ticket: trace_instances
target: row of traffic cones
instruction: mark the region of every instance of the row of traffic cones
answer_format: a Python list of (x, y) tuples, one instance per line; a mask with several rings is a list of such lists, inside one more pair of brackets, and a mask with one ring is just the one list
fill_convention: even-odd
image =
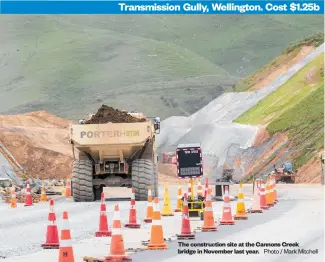
[[(41, 245), (45, 249), (59, 249), (59, 255), (58, 262), (73, 262), (75, 261), (68, 218), (68, 212), (66, 211), (63, 212), (63, 220), (60, 237), (59, 241), (58, 229), (56, 223), (56, 215), (54, 211), (54, 200), (50, 200), (50, 211), (48, 216), (49, 224), (47, 227), (46, 238), (45, 243)], [(129, 261), (132, 259), (126, 255), (124, 245), (123, 238), (121, 230), (121, 226), (119, 206), (115, 204), (114, 210), (112, 230), (110, 231), (108, 227), (106, 212), (106, 206), (104, 202), (104, 193), (102, 193), (102, 198), (100, 212), (100, 223), (99, 230), (94, 234), (99, 237), (106, 236), (111, 236), (110, 254), (104, 259), (105, 262), (112, 261)]]
[[(101, 199), (99, 229), (95, 234), (97, 237), (107, 236), (111, 236), (110, 254), (106, 257), (104, 261), (130, 261), (131, 259), (125, 252), (121, 226), (119, 207), (115, 204), (112, 229), (110, 232), (107, 221), (106, 208), (104, 193), (102, 193)], [(61, 233), (61, 239), (59, 244), (57, 229), (55, 224), (54, 201), (50, 199), (50, 204), (49, 223), (47, 231), (46, 243), (42, 245), (45, 248), (59, 248), (59, 262), (74, 262), (74, 258), (71, 240), (71, 236), (68, 221), (68, 216), (67, 212), (63, 212), (63, 225)], [(148, 203), (146, 219), (152, 223), (151, 227), (150, 240), (147, 246), (148, 250), (167, 249), (167, 244), (165, 243), (161, 218), (163, 213), (167, 214), (171, 213), (170, 209), (168, 191), (165, 190), (165, 196), (164, 201), (167, 205), (164, 204), (163, 212), (160, 212), (159, 201), (156, 196), (152, 202), (151, 188), (149, 186), (148, 193)], [(230, 200), (228, 187), (225, 188), (223, 211), (222, 217), (220, 221), (220, 225), (235, 225), (235, 218), (240, 219), (247, 216), (243, 200), (244, 196), (242, 192), (242, 185), (240, 185), (236, 214), (233, 218), (230, 205)], [(254, 192), (254, 199), (253, 206), (254, 210), (258, 204), (266, 209), (278, 202), (275, 187), (274, 179), (270, 179), (266, 186), (267, 192), (263, 195), (264, 184), (259, 181), (255, 181), (256, 190)], [(210, 188), (208, 188), (205, 201), (204, 220), (202, 228), (202, 232), (209, 232), (218, 230), (214, 219), (212, 205)], [(187, 195), (184, 194), (182, 222), (180, 234), (176, 234), (178, 239), (195, 239), (195, 235), (191, 230), (188, 209)], [(138, 220), (137, 222), (134, 193), (132, 189), (131, 203), (129, 221), (125, 226), (131, 228), (139, 228)], [(260, 201), (257, 201), (257, 195)]]
[(41, 245), (44, 249), (59, 249), (59, 255), (58, 262), (74, 262), (74, 256), (72, 244), (70, 228), (68, 218), (68, 212), (64, 210), (62, 217), (63, 220), (60, 237), (60, 241), (59, 238), (58, 229), (56, 223), (56, 215), (54, 209), (54, 200), (52, 199), (49, 201), (50, 205), (50, 210), (48, 216), (49, 225), (47, 226), (46, 239), (45, 243)]
[[(276, 185), (274, 177), (270, 177), (267, 181), (266, 190), (263, 182), (261, 181), (255, 181), (255, 187), (253, 203), (251, 213), (260, 213), (269, 208), (278, 202), (277, 191), (276, 193), (275, 185)], [(233, 217), (231, 208), (228, 185), (225, 188), (224, 201), (223, 206), (223, 210), (221, 219), (219, 223), (221, 225), (234, 225), (236, 220), (244, 220), (248, 219), (248, 218), (244, 201), (244, 195), (242, 189), (242, 184), (240, 184), (239, 189), (236, 213)], [(218, 230), (214, 219), (212, 205), (210, 190), (209, 188), (206, 195), (204, 215), (204, 220), (202, 228), (202, 232), (216, 231)], [(188, 216), (188, 209), (187, 196), (185, 193), (184, 197), (184, 201), (181, 234), (177, 235), (177, 239), (194, 239), (194, 235), (191, 231)]]
[(276, 184), (274, 176), (270, 176), (267, 180), (267, 182), (265, 186), (262, 180), (255, 180), (254, 189), (254, 194), (253, 203), (252, 207), (250, 211), (252, 213), (262, 213), (264, 209), (265, 210), (266, 210), (275, 205), (278, 201), (278, 197), (276, 189)]
[[(33, 202), (31, 193), (30, 184), (27, 180), (26, 184), (25, 195), (25, 202), (24, 206), (33, 206)], [(14, 184), (10, 189), (11, 198), (9, 207), (12, 208), (17, 208), (17, 201), (15, 188)], [(46, 194), (46, 189), (43, 183), (41, 190), (40, 202), (47, 202), (48, 200), (48, 198)]]

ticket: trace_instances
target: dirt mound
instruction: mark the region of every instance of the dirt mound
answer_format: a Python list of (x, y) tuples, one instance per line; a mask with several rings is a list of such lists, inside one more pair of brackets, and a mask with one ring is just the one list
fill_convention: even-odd
[(69, 121), (55, 116), (45, 111), (41, 111), (18, 115), (0, 115), (0, 142), (4, 145), (27, 172), (27, 176), (44, 179), (47, 178), (65, 178), (71, 175), (73, 158), (71, 146), (69, 143), (69, 135), (68, 131)]
[(130, 115), (126, 112), (121, 111), (105, 105), (102, 105), (98, 110), (96, 114), (89, 120), (84, 123), (87, 124), (99, 124), (111, 122), (114, 123), (127, 123), (144, 122), (147, 120), (145, 119), (141, 119), (134, 117)]

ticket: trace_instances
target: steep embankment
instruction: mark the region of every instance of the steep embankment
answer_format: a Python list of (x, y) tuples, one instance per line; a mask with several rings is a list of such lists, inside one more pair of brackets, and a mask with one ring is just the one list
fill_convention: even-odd
[(66, 177), (71, 174), (72, 166), (72, 154), (71, 147), (68, 142), (68, 129), (69, 121), (59, 118), (44, 111), (40, 111), (21, 115), (0, 115), (0, 141), (11, 153), (22, 166), (26, 170), (27, 176), (38, 178), (55, 178)]
[[(314, 50), (314, 46), (300, 46), (288, 53), (294, 58), (294, 64), (287, 63), (292, 66), (285, 72), (278, 71), (271, 76), (267, 78), (267, 85), (252, 92), (238, 92), (227, 93), (219, 97), (197, 112), (189, 117), (171, 117), (162, 122), (162, 130), (161, 134), (158, 138), (158, 146), (160, 152), (172, 151), (180, 143), (200, 142), (205, 152), (214, 154), (219, 163), (218, 167), (213, 170), (214, 176), (220, 176), (221, 169), (224, 163), (231, 166), (236, 166), (236, 172), (237, 176), (241, 176), (249, 167), (242, 156), (242, 149), (253, 147), (254, 138), (258, 134), (259, 126), (250, 125), (232, 122), (246, 111), (257, 104), (271, 93), (275, 91), (307, 64), (317, 57), (324, 51), (323, 45)], [(290, 54), (294, 51), (294, 55)]]
[[(307, 65), (277, 90), (266, 97), (259, 103), (247, 111), (234, 121), (238, 123), (252, 125), (262, 125), (264, 128), (264, 135), (259, 136), (254, 154), (259, 154), (260, 161), (254, 165), (252, 161), (248, 161), (252, 164), (248, 169), (251, 175), (257, 175), (270, 170), (274, 164), (280, 165), (283, 161), (288, 160), (294, 162), (294, 167), (299, 169), (298, 176), (298, 182), (320, 182), (321, 165), (319, 161), (316, 157), (320, 149), (324, 147), (324, 54), (321, 54)], [(269, 143), (269, 147), (264, 146)]]

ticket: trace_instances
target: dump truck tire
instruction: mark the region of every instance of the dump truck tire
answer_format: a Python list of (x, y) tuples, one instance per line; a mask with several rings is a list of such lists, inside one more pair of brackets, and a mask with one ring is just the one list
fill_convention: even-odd
[(95, 198), (93, 188), (93, 169), (92, 162), (88, 160), (76, 160), (74, 161), (73, 170), (72, 184), (73, 190), (73, 197), (75, 202), (91, 202), (95, 200)]
[(154, 165), (150, 160), (142, 159), (138, 159), (133, 161), (132, 166), (132, 188), (134, 189), (135, 193), (135, 200), (140, 201), (147, 201), (148, 195), (148, 186), (152, 186), (152, 192), (154, 195), (156, 186), (155, 183), (155, 170)]

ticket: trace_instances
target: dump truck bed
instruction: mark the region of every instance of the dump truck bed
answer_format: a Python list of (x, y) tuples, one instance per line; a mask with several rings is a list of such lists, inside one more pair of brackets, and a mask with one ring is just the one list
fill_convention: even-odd
[(153, 128), (150, 120), (145, 122), (131, 123), (118, 123), (96, 124), (76, 124), (70, 126), (70, 140), (78, 150), (89, 153), (95, 158), (102, 158), (105, 156), (109, 158), (120, 156), (128, 157), (130, 156), (143, 147), (147, 140), (151, 138), (154, 134)]

